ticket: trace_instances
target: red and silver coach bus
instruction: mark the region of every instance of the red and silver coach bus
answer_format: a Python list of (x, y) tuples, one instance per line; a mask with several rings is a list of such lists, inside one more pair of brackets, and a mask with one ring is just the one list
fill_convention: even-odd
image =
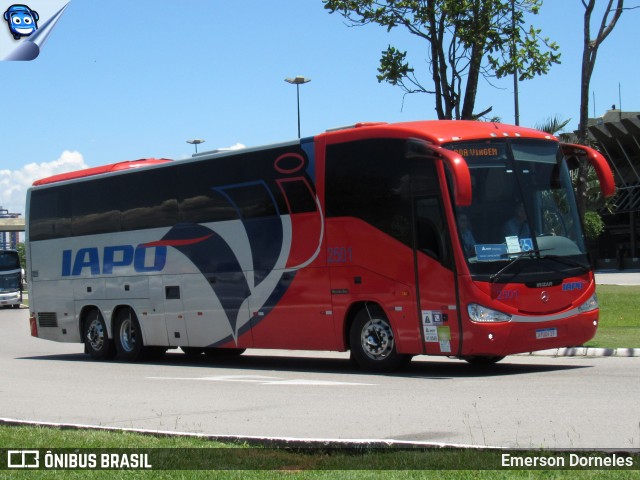
[(459, 121), (429, 121), (392, 124), (364, 123), (287, 143), (220, 153), (203, 153), (181, 162), (158, 159), (124, 162), (39, 180), (28, 192), (27, 235), (32, 336), (63, 342), (82, 342), (89, 355), (100, 360), (116, 355), (129, 361), (178, 347), (190, 354), (238, 354), (249, 348), (349, 351), (362, 368), (388, 372), (418, 355), (445, 355), (479, 363), (493, 363), (510, 354), (583, 344), (594, 336), (598, 323), (598, 302), (567, 163), (578, 156), (588, 158), (596, 169), (604, 196), (614, 194), (613, 175), (604, 157), (587, 147), (560, 144), (555, 137), (535, 130), (494, 123)]

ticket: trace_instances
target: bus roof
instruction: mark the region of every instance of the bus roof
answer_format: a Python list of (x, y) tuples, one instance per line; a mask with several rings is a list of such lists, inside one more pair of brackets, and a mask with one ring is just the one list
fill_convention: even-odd
[[(432, 120), (394, 123), (378, 122), (362, 122), (350, 126), (327, 130), (324, 134), (317, 136), (326, 138), (329, 143), (339, 143), (373, 137), (403, 138), (412, 137), (423, 138), (436, 145), (457, 141), (517, 137), (540, 139), (557, 140), (553, 135), (533, 129), (505, 124), (490, 122), (455, 120)], [(113, 172), (144, 167), (166, 163), (173, 161), (165, 158), (149, 158), (115, 163), (56, 175), (34, 181), (32, 186), (38, 186)], [(215, 152), (204, 152), (197, 156), (202, 156), (223, 153), (216, 150)], [(224, 153), (235, 153), (235, 149)]]
[(145, 167), (173, 161), (165, 158), (160, 159), (150, 158), (130, 161), (124, 161), (107, 165), (69, 172), (40, 179), (33, 182), (33, 186), (43, 185), (53, 183), (80, 178), (112, 172)]
[(438, 145), (455, 141), (498, 138), (521, 137), (538, 139), (557, 140), (553, 135), (533, 129), (517, 126), (493, 122), (489, 122), (458, 120), (433, 120), (429, 121), (402, 122), (390, 124), (377, 122), (359, 123), (352, 126), (338, 129), (328, 130), (326, 134), (329, 142), (340, 142), (369, 137), (375, 129), (376, 135), (398, 137), (414, 136), (428, 139), (432, 143)]

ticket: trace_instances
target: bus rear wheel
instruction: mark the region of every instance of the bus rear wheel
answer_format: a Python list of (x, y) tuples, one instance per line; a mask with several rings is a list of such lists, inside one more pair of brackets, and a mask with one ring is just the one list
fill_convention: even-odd
[(106, 324), (101, 314), (97, 309), (93, 309), (88, 314), (84, 323), (83, 339), (84, 339), (85, 350), (94, 360), (104, 360), (113, 357), (115, 352), (112, 340), (108, 336)]
[(361, 368), (375, 372), (387, 372), (395, 370), (401, 366), (408, 363), (411, 359), (411, 355), (399, 354), (396, 350), (395, 337), (390, 323), (385, 314), (379, 308), (363, 308), (357, 313), (350, 330), (350, 339), (351, 357)]
[(129, 361), (134, 361), (139, 360), (142, 356), (144, 349), (141, 330), (136, 316), (132, 309), (126, 308), (119, 312), (116, 318), (114, 332), (116, 349), (119, 357), (124, 360)]

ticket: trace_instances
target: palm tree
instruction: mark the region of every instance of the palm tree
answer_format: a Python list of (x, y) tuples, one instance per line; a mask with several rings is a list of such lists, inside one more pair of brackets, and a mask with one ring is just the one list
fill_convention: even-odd
[(563, 120), (557, 115), (553, 117), (550, 117), (546, 120), (541, 123), (536, 124), (534, 128), (541, 131), (554, 135), (561, 131), (572, 119)]

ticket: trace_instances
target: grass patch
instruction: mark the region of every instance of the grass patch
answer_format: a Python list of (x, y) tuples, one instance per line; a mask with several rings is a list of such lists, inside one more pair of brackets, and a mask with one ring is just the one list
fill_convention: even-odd
[[(224, 444), (199, 438), (173, 437), (160, 437), (124, 432), (85, 430), (65, 430), (47, 427), (0, 426), (0, 449), (52, 449), (54, 454), (65, 452), (87, 455), (93, 451), (99, 455), (113, 449), (126, 449), (148, 452), (156, 467), (165, 465), (166, 470), (13, 470), (9, 471), (0, 469), (0, 478), (49, 478), (88, 478), (129, 479), (133, 478), (228, 479), (331, 479), (335, 478), (354, 479), (476, 479), (537, 478), (560, 479), (627, 479), (637, 478), (637, 470), (501, 470), (501, 451), (487, 451), (462, 449), (400, 450), (390, 449), (364, 450), (308, 449), (304, 450), (252, 447), (246, 445)], [(567, 452), (538, 451), (528, 453), (536, 456), (569, 457)], [(635, 469), (640, 462), (640, 456), (636, 454), (633, 458)], [(169, 470), (177, 465), (192, 470)], [(0, 458), (0, 468), (7, 463), (5, 458)]]
[(600, 321), (596, 336), (585, 345), (590, 347), (613, 348), (640, 348), (640, 286), (630, 286), (598, 285), (596, 289), (600, 306)]

